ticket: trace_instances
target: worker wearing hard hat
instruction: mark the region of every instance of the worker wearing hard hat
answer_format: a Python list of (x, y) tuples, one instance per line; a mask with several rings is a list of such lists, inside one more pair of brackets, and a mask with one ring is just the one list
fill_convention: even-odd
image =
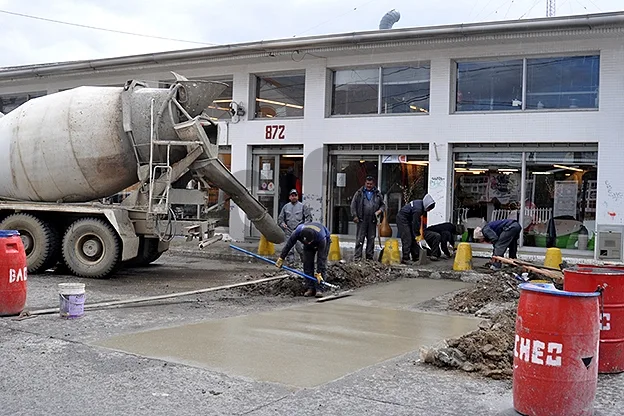
[[(493, 256), (503, 257), (508, 248), (509, 250), (509, 258), (517, 258), (518, 239), (522, 231), (522, 227), (517, 220), (509, 219), (491, 221), (482, 227), (474, 228), (473, 237), (475, 241), (483, 240), (493, 244)], [(501, 262), (495, 261), (491, 265), (491, 270), (500, 270), (502, 266)]]
[[(329, 231), (323, 224), (316, 222), (301, 224), (296, 228), (287, 241), (276, 263), (277, 267), (281, 268), (285, 259), (297, 242), (303, 243), (303, 263), (304, 273), (310, 276), (314, 276), (317, 280), (306, 279), (307, 289), (304, 296), (309, 297), (313, 296), (318, 297), (322, 297), (322, 288), (321, 284), (324, 278), (327, 266), (327, 258), (331, 240)], [(316, 274), (314, 264), (315, 258), (316, 256)]]

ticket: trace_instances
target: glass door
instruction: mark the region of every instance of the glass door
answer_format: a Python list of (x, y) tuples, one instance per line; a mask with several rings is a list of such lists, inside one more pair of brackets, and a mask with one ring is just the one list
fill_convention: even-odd
[[(279, 155), (254, 155), (253, 160), (253, 176), (252, 180), (253, 186), (253, 194), (258, 200), (268, 211), (273, 218), (277, 218), (278, 200), (278, 192), (279, 188), (278, 177), (279, 173), (276, 167), (279, 167)], [(252, 223), (251, 230), (251, 237), (260, 237), (260, 234)]]

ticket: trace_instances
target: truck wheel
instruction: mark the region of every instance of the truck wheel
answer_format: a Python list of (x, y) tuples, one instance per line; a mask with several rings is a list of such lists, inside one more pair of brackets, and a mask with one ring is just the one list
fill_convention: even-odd
[(120, 262), (121, 256), (121, 244), (117, 234), (110, 224), (103, 220), (95, 218), (84, 218), (76, 221), (68, 228), (64, 236), (62, 246), (63, 258), (68, 268), (77, 276), (95, 278), (103, 278), (109, 276)]
[(0, 229), (19, 230), (27, 257), (27, 262), (28, 272), (33, 274), (42, 272), (56, 264), (59, 258), (60, 252), (60, 241), (58, 232), (46, 222), (31, 214), (21, 213), (10, 215), (0, 223)]
[(159, 239), (140, 237), (139, 247), (137, 257), (134, 258), (125, 262), (125, 265), (129, 267), (139, 267), (146, 266), (154, 261), (159, 258), (162, 253), (158, 252)]

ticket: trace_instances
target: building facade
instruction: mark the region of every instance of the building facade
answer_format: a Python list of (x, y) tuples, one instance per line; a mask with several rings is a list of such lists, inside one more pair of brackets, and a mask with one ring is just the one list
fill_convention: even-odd
[[(221, 124), (220, 143), (233, 172), (276, 218), (291, 189), (298, 189), (317, 220), (324, 221), (334, 234), (349, 235), (356, 233), (348, 211), (351, 198), (366, 176), (373, 175), (386, 199), (389, 221), (396, 238), (395, 216), (402, 205), (429, 192), (437, 202), (428, 219), (430, 224), (446, 221), (464, 224), (468, 230), (493, 219), (516, 218), (523, 223), (522, 243), (525, 250), (543, 252), (547, 246), (556, 246), (577, 255), (620, 261), (624, 220), (624, 183), (621, 179), (624, 90), (624, 47), (624, 13), (605, 14), (524, 21), (388, 30), (263, 42), (88, 61), (0, 69), (0, 110), (5, 113), (26, 99), (82, 85), (120, 86), (128, 79), (145, 79), (152, 85), (167, 85), (173, 71), (192, 78), (222, 80), (231, 86), (207, 112)], [(235, 239), (258, 237), (242, 211), (230, 205), (229, 232)]]

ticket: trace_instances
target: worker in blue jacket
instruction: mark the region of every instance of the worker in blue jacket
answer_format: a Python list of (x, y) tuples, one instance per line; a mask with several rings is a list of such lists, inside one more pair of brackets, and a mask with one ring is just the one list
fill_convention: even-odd
[[(297, 242), (303, 243), (303, 263), (304, 273), (310, 276), (314, 276), (317, 280), (306, 279), (307, 289), (304, 296), (309, 297), (314, 296), (319, 298), (322, 297), (322, 288), (321, 284), (326, 273), (328, 254), (331, 240), (329, 230), (322, 224), (318, 222), (312, 222), (297, 226), (286, 243), (276, 263), (277, 267), (281, 268), (285, 259)], [(316, 274), (314, 271), (314, 264), (316, 256)]]
[[(401, 236), (402, 248), (402, 263), (408, 263), (410, 259), (417, 260), (416, 244), (421, 240), (425, 240), (424, 229), (422, 222), (424, 216), (435, 207), (435, 201), (431, 195), (427, 194), (420, 200), (414, 200), (403, 206), (397, 215), (396, 221), (398, 230)], [(439, 238), (436, 243), (439, 245)]]
[[(509, 250), (509, 257), (513, 259), (517, 258), (518, 239), (522, 231), (522, 227), (517, 220), (509, 219), (491, 221), (482, 227), (478, 227), (474, 229), (473, 236), (475, 240), (483, 240), (493, 244), (493, 256), (503, 257), (508, 248)], [(491, 263), (491, 270), (500, 270), (503, 266), (498, 260)]]

